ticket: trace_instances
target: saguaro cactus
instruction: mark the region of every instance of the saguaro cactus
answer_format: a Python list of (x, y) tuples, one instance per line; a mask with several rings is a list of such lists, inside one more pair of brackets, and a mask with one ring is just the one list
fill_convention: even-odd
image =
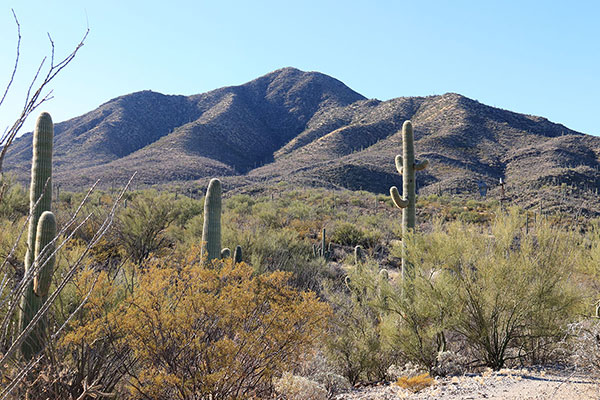
[(219, 179), (213, 178), (209, 183), (205, 199), (204, 210), (204, 220), (202, 238), (202, 246), (201, 255), (202, 259), (206, 255), (207, 262), (220, 258), (221, 254), (221, 193), (222, 195), (221, 183)]
[(235, 247), (233, 258), (234, 259), (234, 263), (241, 263), (242, 261), (243, 254), (242, 251), (242, 247), (239, 245)]
[(408, 233), (415, 229), (416, 209), (416, 196), (415, 171), (419, 171), (425, 169), (428, 165), (428, 161), (416, 162), (414, 155), (414, 141), (412, 125), (410, 121), (405, 121), (402, 128), (403, 146), (403, 155), (397, 155), (395, 158), (395, 164), (398, 171), (403, 176), (403, 196), (401, 197), (396, 186), (390, 187), (390, 194), (395, 205), (403, 210), (402, 221), (403, 244), (402, 273), (403, 278), (407, 275), (407, 267), (405, 259), (405, 239)]
[[(21, 331), (25, 330), (45, 302), (49, 289), (54, 266), (54, 248), (52, 244), (56, 234), (56, 222), (54, 216), (50, 211), (52, 200), (52, 184), (51, 180), (52, 168), (53, 123), (49, 114), (45, 112), (37, 118), (33, 139), (33, 153), (30, 192), (30, 216), (28, 232), (27, 249), (25, 259), (25, 276), (34, 274), (32, 283), (28, 284), (21, 299), (21, 308), (19, 318)], [(43, 349), (46, 323), (45, 318), (42, 318), (26, 338), (21, 347), (23, 355), (26, 359), (30, 359)]]
[(328, 261), (332, 253), (332, 247), (331, 242), (326, 247), (326, 230), (325, 228), (322, 229), (321, 242), (321, 246), (313, 245), (313, 255), (315, 258), (320, 257)]
[(358, 245), (356, 245), (354, 249), (354, 261), (355, 265), (359, 265), (363, 263), (365, 259), (364, 251), (363, 250), (362, 246)]

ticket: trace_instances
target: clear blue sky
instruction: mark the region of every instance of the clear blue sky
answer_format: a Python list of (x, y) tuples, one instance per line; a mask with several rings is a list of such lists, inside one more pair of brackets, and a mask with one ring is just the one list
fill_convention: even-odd
[[(322, 72), (338, 79), (367, 97), (385, 100), (402, 96), (427, 95), (457, 92), (486, 104), (518, 112), (543, 116), (579, 131), (600, 136), (600, 1), (559, 2), (555, 1), (376, 1), (284, 1), (201, 1), (105, 0), (101, 1), (3, 0), (0, 9), (0, 83), (3, 88), (11, 70), (16, 41), (16, 30), (10, 9), (14, 9), (20, 21), (22, 34), (21, 66), (12, 95), (0, 110), (0, 126), (2, 130), (12, 122), (21, 104), (26, 85), (42, 56), (49, 53), (48, 31), (54, 38), (58, 58), (70, 52), (89, 24), (90, 34), (80, 54), (53, 84), (55, 98), (42, 108), (52, 113), (55, 123), (80, 115), (117, 96), (146, 89), (168, 94), (196, 94), (220, 87), (240, 84), (285, 66)], [(32, 120), (25, 127), (31, 130)]]

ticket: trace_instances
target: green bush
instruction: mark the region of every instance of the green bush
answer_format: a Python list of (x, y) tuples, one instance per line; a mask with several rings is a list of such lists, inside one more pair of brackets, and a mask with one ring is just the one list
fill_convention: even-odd
[(120, 242), (126, 253), (136, 264), (140, 264), (152, 253), (158, 252), (172, 245), (173, 241), (166, 229), (181, 216), (182, 209), (178, 207), (174, 199), (174, 195), (168, 194), (161, 194), (151, 191), (141, 193), (128, 203), (128, 207), (123, 209), (119, 215), (117, 227)]
[(383, 312), (380, 303), (378, 285), (375, 272), (378, 267), (374, 264), (368, 264), (359, 269), (352, 270), (348, 276), (347, 282), (349, 293), (329, 287), (326, 293), (326, 298), (332, 305), (334, 312), (331, 331), (326, 340), (326, 356), (339, 372), (352, 384), (361, 380), (365, 381), (382, 380), (386, 379), (388, 367), (396, 361), (398, 355), (392, 347), (386, 346), (384, 333)]
[(15, 182), (13, 178), (5, 175), (4, 177), (0, 177), (0, 217), (5, 217), (13, 220), (21, 216), (29, 214), (29, 198), (23, 186)]
[(360, 245), (366, 248), (373, 248), (379, 241), (381, 235), (368, 231), (366, 231), (352, 223), (340, 223), (335, 226), (332, 234), (331, 241), (345, 246), (349, 246), (353, 247), (357, 245)]
[(550, 351), (549, 345), (556, 343), (580, 308), (581, 298), (577, 291), (575, 278), (578, 247), (575, 234), (560, 230), (539, 222), (528, 236), (521, 233), (522, 222), (517, 213), (508, 215), (498, 215), (488, 234), (461, 222), (435, 225), (432, 232), (419, 237), (411, 237), (407, 244), (408, 260), (415, 268), (415, 279), (393, 288), (389, 295), (390, 311), (399, 318), (398, 326), (408, 328), (404, 332), (399, 328), (396, 342), (400, 351), (412, 358), (422, 357), (419, 361), (429, 368), (433, 365), (435, 343), (440, 351), (446, 334), (457, 334), (464, 339), (473, 356), (491, 368), (500, 369), (509, 360), (518, 358), (525, 361), (535, 353)]

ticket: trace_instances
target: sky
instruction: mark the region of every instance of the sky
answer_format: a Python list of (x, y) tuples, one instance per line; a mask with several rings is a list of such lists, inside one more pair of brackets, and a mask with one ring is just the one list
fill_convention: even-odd
[[(366, 97), (384, 100), (406, 96), (423, 96), (455, 92), (489, 105), (521, 113), (539, 115), (583, 133), (600, 135), (600, 1), (534, 1), (520, 0), (488, 1), (320, 0), (189, 1), (85, 0), (0, 0), (0, 88), (4, 89), (14, 65), (17, 31), (11, 7), (20, 21), (22, 38), (19, 69), (8, 98), (0, 108), (0, 130), (11, 125), (21, 110), (27, 88), (42, 58), (50, 53), (49, 33), (55, 44), (55, 58), (59, 59), (70, 53), (89, 27), (89, 35), (76, 58), (51, 84), (54, 98), (42, 106), (58, 122), (81, 115), (118, 96), (141, 90), (151, 90), (166, 94), (191, 95), (230, 85), (239, 85), (277, 69), (289, 66), (330, 75)], [(25, 126), (22, 133), (32, 130), (34, 116)]]

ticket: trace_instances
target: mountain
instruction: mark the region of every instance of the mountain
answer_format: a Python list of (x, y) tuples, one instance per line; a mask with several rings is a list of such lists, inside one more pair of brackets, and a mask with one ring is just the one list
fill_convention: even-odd
[[(595, 192), (600, 183), (599, 162), (600, 138), (579, 133), (541, 117), (520, 114), (488, 106), (455, 93), (424, 97), (401, 97), (386, 101), (366, 98), (332, 77), (316, 72), (307, 72), (285, 67), (240, 86), (227, 87), (192, 96), (169, 96), (147, 91), (121, 96), (82, 116), (56, 124), (54, 153), (55, 181), (68, 188), (83, 188), (100, 179), (104, 186), (121, 185), (137, 170), (137, 181), (144, 185), (179, 183), (195, 191), (211, 177), (221, 177), (229, 190), (244, 191), (263, 190), (281, 182), (304, 186), (357, 189), (383, 193), (402, 181), (394, 169), (394, 157), (401, 149), (402, 140), (399, 132), (404, 121), (410, 119), (414, 125), (416, 157), (429, 159), (430, 167), (417, 176), (420, 193), (477, 193), (482, 181), (497, 195), (499, 179), (507, 183), (507, 197), (533, 208), (543, 197), (546, 205), (561, 206), (560, 201), (590, 212), (596, 211)], [(6, 162), (7, 169), (24, 178), (28, 173), (31, 154), (31, 134), (26, 134), (14, 143)]]

